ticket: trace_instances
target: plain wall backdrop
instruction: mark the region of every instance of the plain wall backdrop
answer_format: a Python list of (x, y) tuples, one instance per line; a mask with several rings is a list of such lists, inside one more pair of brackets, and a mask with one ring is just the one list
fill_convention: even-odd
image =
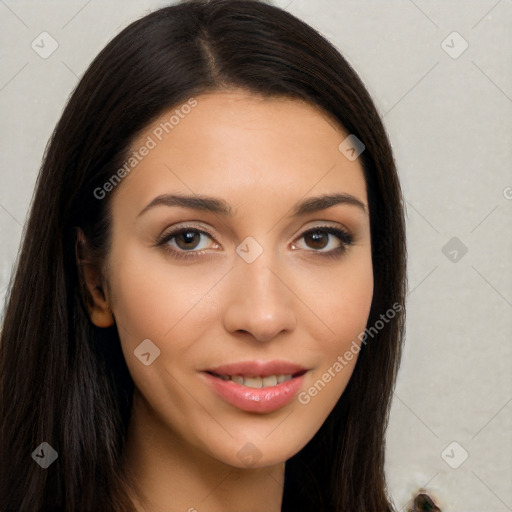
[[(382, 115), (393, 146), (407, 206), (409, 284), (406, 344), (388, 428), (386, 469), (390, 490), (399, 511), (405, 512), (414, 492), (424, 488), (435, 496), (444, 512), (512, 512), (512, 221), (512, 0), (391, 0), (282, 0), (273, 2), (321, 31), (342, 53), (362, 77)], [(170, 2), (142, 0), (118, 1), (99, 0), (35, 1), (0, 0), (0, 108), (0, 299), (2, 307), (44, 149), (68, 97), (86, 67), (111, 38), (132, 21)]]

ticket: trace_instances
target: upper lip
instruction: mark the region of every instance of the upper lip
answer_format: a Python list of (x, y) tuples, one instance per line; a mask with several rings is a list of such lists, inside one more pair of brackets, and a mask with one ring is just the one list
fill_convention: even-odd
[(274, 375), (294, 375), (301, 373), (305, 373), (307, 369), (297, 364), (284, 361), (274, 360), (276, 361), (244, 361), (226, 364), (203, 370), (209, 373), (213, 373), (219, 375), (233, 376), (238, 375), (246, 377), (255, 377), (260, 376), (262, 377)]

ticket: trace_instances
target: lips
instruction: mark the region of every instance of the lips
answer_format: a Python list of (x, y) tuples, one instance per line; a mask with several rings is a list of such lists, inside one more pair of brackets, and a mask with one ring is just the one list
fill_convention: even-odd
[(283, 361), (260, 362), (256, 361), (249, 361), (218, 366), (201, 372), (208, 385), (213, 391), (230, 404), (246, 412), (269, 413), (287, 405), (297, 394), (303, 385), (304, 375), (308, 370), (298, 365)]

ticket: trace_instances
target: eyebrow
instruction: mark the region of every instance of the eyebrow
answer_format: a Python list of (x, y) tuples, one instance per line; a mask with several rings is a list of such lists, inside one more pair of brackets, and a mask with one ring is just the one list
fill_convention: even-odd
[[(183, 195), (165, 194), (156, 197), (147, 205), (142, 209), (138, 216), (155, 207), (160, 206), (165, 206), (170, 207), (175, 206), (209, 212), (230, 217), (234, 216), (233, 208), (227, 202), (221, 199), (213, 197), (201, 195)], [(367, 206), (359, 199), (352, 195), (344, 193), (334, 193), (308, 198), (296, 204), (292, 212), (291, 216), (295, 217), (319, 211), (341, 204), (355, 206), (367, 214)]]

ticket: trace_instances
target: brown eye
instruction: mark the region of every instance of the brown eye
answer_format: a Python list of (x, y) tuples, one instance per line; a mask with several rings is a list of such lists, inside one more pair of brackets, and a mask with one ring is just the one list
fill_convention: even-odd
[(196, 231), (188, 230), (190, 231), (184, 231), (178, 234), (175, 234), (173, 238), (174, 238), (177, 246), (181, 249), (186, 250), (195, 249), (200, 241), (201, 237), (201, 233)]
[(318, 228), (312, 229), (302, 234), (303, 235), (299, 238), (305, 240), (300, 244), (304, 246), (302, 248), (310, 252), (317, 253), (320, 255), (334, 255), (343, 253), (349, 246), (353, 244), (353, 237), (348, 231), (331, 226), (319, 226)]
[(218, 245), (211, 234), (203, 230), (187, 227), (185, 227), (166, 234), (156, 241), (156, 245), (163, 246), (174, 255), (194, 256), (206, 249), (217, 249)]
[(306, 240), (309, 247), (313, 249), (323, 249), (328, 246), (329, 240), (329, 234), (325, 231), (320, 230), (312, 232), (305, 234), (304, 239)]

